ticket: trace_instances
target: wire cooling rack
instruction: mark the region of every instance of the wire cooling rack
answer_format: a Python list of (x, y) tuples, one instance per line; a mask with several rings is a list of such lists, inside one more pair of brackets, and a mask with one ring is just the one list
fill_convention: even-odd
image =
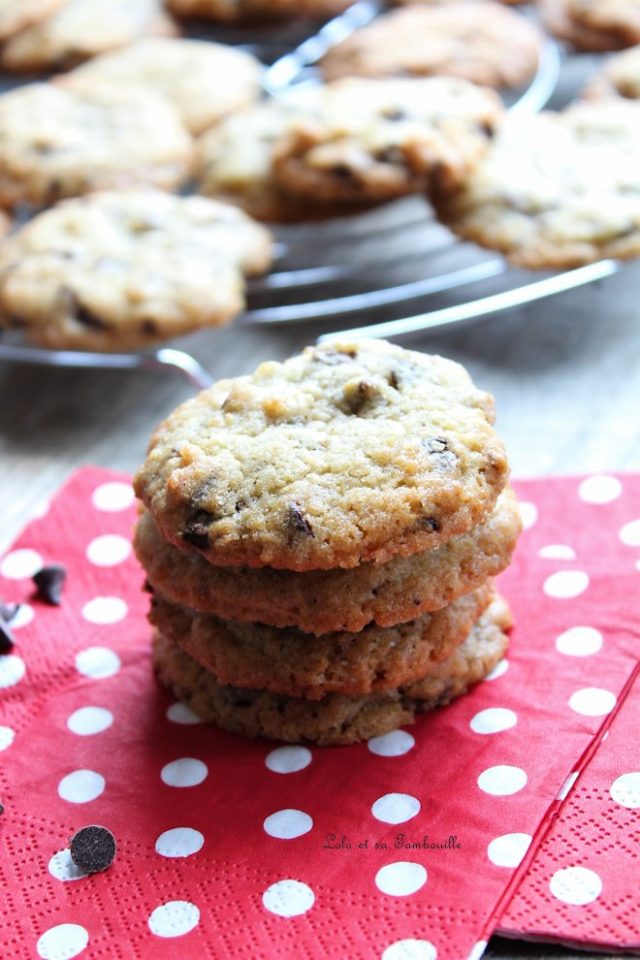
[[(459, 325), (604, 278), (618, 271), (619, 263), (608, 260), (560, 273), (533, 273), (513, 268), (500, 256), (459, 240), (435, 220), (425, 200), (413, 196), (364, 213), (307, 225), (276, 227), (276, 260), (270, 275), (248, 281), (247, 309), (236, 322), (239, 326), (300, 324), (320, 320), (332, 329), (319, 338), (326, 341), (339, 336), (392, 338)], [(294, 84), (315, 82), (318, 76), (314, 65), (332, 45), (372, 20), (386, 6), (378, 0), (359, 0), (315, 33), (306, 36), (300, 24), (282, 29), (264, 28), (252, 31), (250, 44), (245, 32), (232, 28), (196, 30), (191, 34), (243, 46), (269, 65), (262, 82), (266, 93), (273, 97)], [(0, 340), (0, 359), (56, 366), (129, 369), (152, 368), (178, 371), (199, 388), (209, 385), (211, 376), (187, 350), (166, 347), (150, 351), (115, 354), (51, 350), (24, 345), (19, 334), (7, 333)], [(527, 88), (508, 94), (507, 105), (511, 111), (536, 112), (543, 108), (556, 89), (564, 65), (558, 46), (549, 39), (541, 50), (537, 73)]]

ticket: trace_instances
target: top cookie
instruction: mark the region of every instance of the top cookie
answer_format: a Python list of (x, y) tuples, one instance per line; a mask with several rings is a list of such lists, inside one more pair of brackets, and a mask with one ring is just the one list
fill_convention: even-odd
[(48, 17), (12, 36), (0, 52), (0, 66), (9, 71), (33, 71), (64, 68), (96, 55), (125, 45), (144, 35), (153, 34), (174, 34), (177, 28), (163, 10), (163, 0), (65, 0), (63, 5)]
[(326, 85), (316, 103), (304, 116), (292, 118), (274, 147), (272, 163), (276, 181), (285, 193), (317, 202), (350, 203), (382, 201), (424, 190), (445, 191), (457, 187), (482, 158), (504, 111), (497, 93), (458, 78), (432, 77), (398, 79), (345, 78)]
[(441, 75), (461, 77), (479, 84), (495, 87), (516, 87), (528, 82), (537, 70), (542, 35), (536, 26), (518, 14), (491, 0), (484, 2), (454, 2), (441, 5), (415, 5), (391, 12), (353, 33), (330, 50), (321, 61), (321, 69), (328, 80), (346, 76), (416, 76)]
[(343, 11), (351, 4), (352, 0), (168, 0), (168, 6), (175, 14), (183, 16), (197, 16), (218, 21), (237, 21), (270, 18), (293, 18), (322, 19), (336, 15)]
[(458, 194), (435, 201), (440, 217), (462, 236), (507, 254), (514, 263), (529, 267), (573, 267), (605, 257), (629, 258), (640, 254), (640, 104), (618, 98), (611, 98), (576, 105), (560, 113), (508, 118), (481, 165)]
[(46, 16), (62, 4), (63, 0), (0, 0), (0, 40), (4, 40), (33, 23)]
[(228, 114), (251, 104), (259, 95), (262, 66), (256, 58), (244, 51), (217, 43), (176, 38), (151, 37), (91, 60), (58, 80), (66, 85), (85, 80), (150, 89), (170, 99), (186, 127), (194, 134), (200, 133)]
[(98, 189), (127, 187), (144, 184), (170, 189), (185, 179), (192, 162), (193, 143), (170, 103), (152, 92), (91, 85), (69, 89), (49, 83), (36, 83), (19, 87), (0, 97), (0, 205), (9, 206), (22, 202), (39, 205)]
[[(586, 3), (579, 0), (538, 0), (538, 5), (544, 25), (555, 36), (570, 43), (579, 50), (600, 52), (616, 50), (640, 41), (640, 34), (634, 34), (632, 24), (634, 18), (625, 16), (636, 6), (636, 0), (619, 0), (615, 5), (615, 14), (609, 4), (599, 0), (595, 3)], [(597, 7), (602, 7), (603, 16), (598, 16)]]
[(492, 428), (493, 398), (475, 388), (464, 368), (450, 361), (405, 350), (384, 342), (364, 341), (311, 348), (283, 363), (264, 363), (250, 376), (221, 381), (175, 410), (153, 435), (146, 461), (135, 478), (136, 491), (148, 507), (166, 539), (186, 550), (199, 550), (212, 564), (264, 566), (301, 571), (354, 566), (367, 560), (378, 563), (431, 548), (472, 527), (491, 509), (508, 476), (505, 450)]

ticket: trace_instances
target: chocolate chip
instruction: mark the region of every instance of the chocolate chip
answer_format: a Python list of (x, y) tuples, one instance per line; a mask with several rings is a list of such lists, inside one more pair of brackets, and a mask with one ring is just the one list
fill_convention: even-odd
[(351, 362), (357, 355), (357, 351), (355, 348), (343, 351), (328, 347), (315, 349), (312, 359), (330, 366)]
[(422, 446), (429, 456), (436, 469), (441, 472), (452, 472), (456, 467), (458, 463), (457, 457), (449, 448), (449, 444), (446, 438), (442, 437), (433, 437), (426, 440), (422, 441)]
[(44, 567), (35, 574), (32, 579), (36, 587), (38, 598), (54, 606), (60, 606), (62, 594), (66, 578), (66, 569), (61, 565), (51, 565)]
[(70, 853), (73, 863), (86, 874), (92, 874), (104, 871), (112, 864), (116, 854), (116, 842), (114, 836), (107, 828), (97, 825), (90, 825), (79, 830), (70, 840)]
[(356, 383), (351, 382), (345, 385), (344, 392), (344, 400), (342, 405), (346, 412), (353, 415), (360, 415), (364, 410), (378, 395), (379, 391), (374, 385), (366, 381), (360, 381)]
[(73, 290), (67, 286), (62, 286), (58, 293), (58, 299), (62, 304), (64, 309), (79, 323), (84, 326), (91, 329), (103, 330), (108, 329), (108, 325), (104, 321), (89, 310), (79, 299)]
[(288, 506), (287, 525), (290, 535), (290, 543), (296, 536), (304, 536), (315, 537), (310, 523), (304, 516), (301, 510), (297, 504), (292, 504)]
[(157, 336), (158, 332), (158, 327), (155, 321), (147, 319), (142, 322), (140, 328), (143, 335), (153, 336)]
[(201, 509), (195, 511), (190, 517), (181, 536), (183, 541), (201, 550), (206, 550), (209, 545), (209, 530), (214, 518), (212, 514), (208, 511)]
[(406, 111), (399, 108), (389, 107), (382, 111), (382, 116), (386, 119), (392, 121), (399, 121), (407, 118), (407, 114)]
[(418, 525), (423, 529), (427, 530), (431, 532), (436, 532), (440, 529), (440, 525), (437, 519), (433, 517), (424, 517), (419, 519)]
[(376, 152), (374, 156), (376, 160), (380, 162), (401, 165), (405, 164), (405, 154), (403, 150), (396, 146), (391, 146)]
[(388, 373), (387, 380), (389, 384), (393, 389), (398, 390), (400, 381), (396, 372), (392, 370)]
[(331, 175), (338, 179), (347, 181), (355, 179), (355, 173), (353, 169), (346, 164), (340, 163), (332, 166), (330, 171)]
[(493, 139), (495, 135), (495, 127), (491, 124), (486, 121), (479, 123), (479, 127), (482, 133), (489, 139)]
[(142, 588), (143, 591), (153, 595), (154, 593), (154, 588), (150, 581), (145, 577)]

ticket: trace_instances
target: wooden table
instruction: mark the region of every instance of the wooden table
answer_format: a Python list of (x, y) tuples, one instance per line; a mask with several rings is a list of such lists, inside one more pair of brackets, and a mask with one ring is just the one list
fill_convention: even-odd
[[(461, 330), (406, 339), (402, 344), (454, 358), (468, 366), (477, 384), (495, 393), (499, 431), (505, 440), (516, 477), (595, 471), (640, 470), (640, 266), (632, 265), (600, 284), (477, 322)], [(0, 364), (0, 497), (2, 504), (0, 550), (7, 546), (40, 499), (48, 497), (77, 466), (90, 463), (132, 471), (144, 457), (146, 441), (156, 423), (193, 390), (172, 373), (134, 373), (45, 369), (41, 367)], [(286, 330), (260, 327), (245, 327), (199, 334), (191, 343), (200, 360), (216, 377), (246, 373), (264, 358), (282, 358), (313, 340), (322, 327), (297, 326)], [(553, 947), (493, 939), (488, 958), (555, 960), (583, 955)]]

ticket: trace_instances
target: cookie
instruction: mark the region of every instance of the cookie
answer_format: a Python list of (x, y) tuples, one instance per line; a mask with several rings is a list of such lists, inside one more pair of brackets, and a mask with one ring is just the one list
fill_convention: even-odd
[(482, 164), (457, 195), (436, 199), (437, 215), (459, 235), (505, 253), (515, 264), (534, 268), (579, 266), (602, 258), (628, 258), (640, 255), (640, 104), (615, 98), (574, 105), (561, 113), (509, 118)]
[(382, 628), (372, 624), (357, 633), (338, 632), (315, 637), (294, 628), (280, 629), (259, 624), (224, 620), (169, 603), (156, 594), (153, 599), (149, 620), (163, 637), (183, 650), (221, 683), (265, 690), (289, 696), (317, 700), (332, 692), (354, 696), (389, 690), (423, 677), (452, 654), (468, 635), (473, 625), (492, 600), (494, 586), (489, 580), (478, 590), (461, 598), (443, 609), (398, 626)]
[(193, 150), (192, 139), (182, 125), (173, 108), (166, 100), (148, 91), (129, 91), (111, 87), (89, 85), (68, 89), (47, 83), (34, 83), (16, 89), (0, 97), (0, 205), (7, 207), (23, 202), (39, 205), (50, 204), (63, 197), (73, 196), (100, 189), (147, 185), (170, 189), (179, 185), (189, 173)]
[(243, 308), (243, 275), (267, 269), (271, 254), (270, 234), (237, 209), (202, 197), (178, 197), (153, 189), (95, 194), (63, 202), (33, 219), (0, 248), (0, 326), (19, 325), (32, 342), (53, 348), (110, 350), (141, 346), (204, 326), (220, 326)]
[(167, 6), (177, 15), (207, 18), (216, 21), (230, 22), (247, 20), (274, 19), (325, 19), (341, 13), (351, 4), (353, 0), (168, 0)]
[(567, 42), (577, 49), (583, 51), (604, 52), (619, 49), (627, 44), (621, 43), (620, 38), (613, 32), (590, 27), (584, 22), (580, 22), (574, 15), (575, 5), (569, 0), (537, 0), (537, 5), (544, 25), (548, 31), (558, 38)]
[(199, 134), (227, 115), (250, 105), (259, 96), (262, 65), (255, 57), (239, 49), (211, 42), (173, 38), (149, 37), (138, 41), (123, 49), (100, 56), (83, 65), (61, 78), (60, 82), (67, 84), (85, 80), (126, 86), (127, 89), (140, 87), (150, 89), (170, 99), (185, 125), (193, 134)]
[(414, 5), (385, 14), (353, 33), (329, 50), (320, 63), (323, 74), (329, 80), (347, 76), (380, 77), (395, 77), (441, 75), (460, 77), (479, 84), (494, 87), (518, 87), (528, 82), (536, 74), (543, 36), (532, 22), (492, 0), (484, 2), (455, 2), (438, 5)]
[(443, 358), (408, 351), (382, 341), (345, 342), (308, 349), (283, 363), (266, 362), (251, 375), (221, 381), (175, 410), (152, 436), (147, 459), (135, 477), (135, 490), (151, 512), (164, 537), (184, 550), (197, 550), (213, 564), (280, 568), (300, 571), (355, 566), (431, 549), (474, 526), (491, 510), (508, 477), (506, 453), (493, 428), (493, 399), (475, 388), (463, 367)]
[(319, 88), (300, 87), (287, 91), (276, 98), (265, 101), (226, 117), (197, 141), (195, 175), (199, 193), (234, 203), (259, 220), (276, 223), (287, 223), (314, 220), (346, 212), (343, 205), (338, 208), (326, 203), (315, 203), (313, 198), (302, 200), (289, 195), (276, 184), (272, 168), (274, 146), (286, 131), (288, 124), (298, 116), (306, 114), (318, 100)]
[(494, 91), (480, 88), (462, 79), (434, 77), (430, 78), (384, 79), (356, 78), (338, 80), (324, 87), (316, 109), (292, 121), (274, 146), (272, 166), (276, 180), (282, 190), (307, 201), (336, 203), (379, 202), (424, 190), (448, 190), (458, 186), (482, 158), (503, 113), (501, 101)]
[(584, 29), (601, 33), (611, 38), (613, 44), (619, 47), (627, 47), (640, 42), (640, 5), (637, 0), (566, 0), (569, 16), (572, 21)]
[(4, 41), (12, 35), (50, 14), (62, 4), (64, 0), (0, 0), (0, 41)]
[(0, 52), (0, 65), (7, 71), (33, 71), (64, 68), (106, 51), (125, 46), (143, 35), (156, 34), (172, 35), (177, 31), (175, 25), (163, 11), (163, 0), (67, 0), (46, 18), (10, 37)]
[(285, 697), (279, 694), (224, 685), (168, 639), (157, 633), (153, 643), (153, 659), (160, 681), (202, 718), (230, 732), (248, 737), (260, 737), (291, 742), (308, 742), (324, 745), (348, 744), (378, 736), (413, 722), (417, 714), (449, 703), (487, 676), (503, 657), (509, 643), (505, 632), (511, 625), (510, 614), (504, 601), (499, 597), (479, 619), (464, 642), (423, 679), (387, 692), (355, 697), (332, 693), (317, 701)]
[(602, 68), (588, 83), (582, 93), (582, 97), (586, 99), (594, 99), (603, 97), (618, 96), (634, 100), (640, 99), (640, 45), (610, 57)]
[(356, 632), (373, 623), (383, 626), (392, 626), (446, 606), (461, 596), (479, 588), (486, 579), (501, 572), (509, 563), (521, 526), (517, 502), (511, 490), (507, 488), (500, 496), (493, 512), (484, 522), (433, 550), (391, 560), (384, 564), (365, 563), (353, 568), (296, 573), (264, 567), (256, 569), (213, 566), (195, 553), (189, 554), (177, 549), (162, 538), (150, 514), (144, 511), (135, 534), (136, 552), (153, 588), (172, 602), (227, 619), (257, 621), (279, 627), (295, 626), (301, 631), (318, 635), (338, 631)]

